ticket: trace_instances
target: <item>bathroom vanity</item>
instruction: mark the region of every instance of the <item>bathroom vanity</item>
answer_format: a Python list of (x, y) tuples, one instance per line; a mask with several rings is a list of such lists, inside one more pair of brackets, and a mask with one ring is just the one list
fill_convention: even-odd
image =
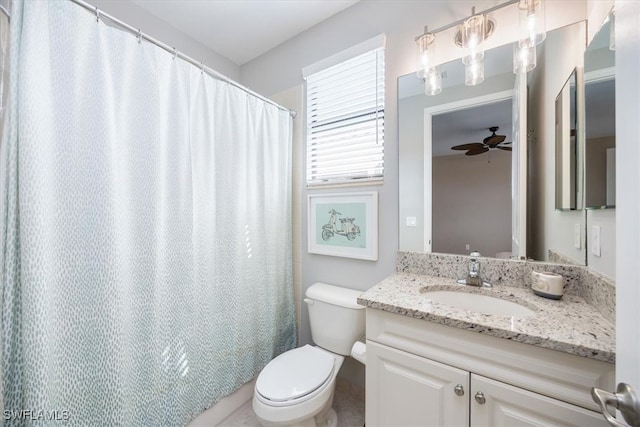
[[(437, 426), (584, 425), (594, 426), (607, 425), (590, 395), (591, 388), (614, 389), (615, 334), (613, 324), (579, 296), (566, 295), (559, 302), (536, 297), (527, 287), (496, 286), (490, 289), (473, 288), (456, 284), (454, 279), (403, 273), (397, 273), (364, 293), (357, 302), (367, 307), (366, 426)], [(535, 315), (508, 315), (509, 311), (499, 314), (486, 314), (483, 307), (471, 310), (463, 303), (456, 307), (455, 298), (444, 305), (429, 295), (433, 291), (452, 293), (479, 293), (533, 311)]]

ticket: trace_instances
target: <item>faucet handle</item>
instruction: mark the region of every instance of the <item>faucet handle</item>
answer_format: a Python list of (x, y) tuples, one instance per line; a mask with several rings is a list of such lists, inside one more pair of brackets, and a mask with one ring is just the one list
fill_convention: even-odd
[(481, 254), (477, 251), (473, 251), (470, 253), (470, 257), (473, 258), (477, 258), (481, 257)]

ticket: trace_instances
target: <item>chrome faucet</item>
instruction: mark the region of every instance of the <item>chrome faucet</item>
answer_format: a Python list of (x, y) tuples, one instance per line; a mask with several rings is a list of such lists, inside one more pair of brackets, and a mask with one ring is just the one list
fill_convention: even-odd
[(480, 276), (480, 262), (478, 258), (482, 255), (478, 251), (473, 251), (470, 255), (469, 272), (466, 279), (459, 279), (456, 283), (472, 286), (492, 287), (492, 284), (488, 282), (482, 280)]

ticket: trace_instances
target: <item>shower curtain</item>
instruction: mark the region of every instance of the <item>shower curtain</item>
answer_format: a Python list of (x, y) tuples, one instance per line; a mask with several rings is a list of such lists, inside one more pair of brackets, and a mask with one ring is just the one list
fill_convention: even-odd
[(11, 43), (9, 121), (2, 142), (1, 260), (2, 278), (2, 375), (4, 418), (8, 424), (63, 422), (73, 425), (182, 425), (256, 375), (274, 356), (295, 346), (296, 337), (291, 268), (291, 119), (288, 113), (205, 73), (161, 49), (102, 22), (72, 2), (14, 1), (11, 20)]

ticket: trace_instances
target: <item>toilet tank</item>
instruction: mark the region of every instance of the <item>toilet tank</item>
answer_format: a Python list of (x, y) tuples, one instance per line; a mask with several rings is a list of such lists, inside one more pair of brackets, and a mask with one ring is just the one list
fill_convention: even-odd
[(365, 334), (365, 307), (357, 304), (357, 298), (364, 292), (351, 289), (320, 283), (315, 283), (307, 289), (305, 301), (308, 308), (312, 339), (315, 344), (331, 352), (346, 356), (350, 355), (353, 344)]

